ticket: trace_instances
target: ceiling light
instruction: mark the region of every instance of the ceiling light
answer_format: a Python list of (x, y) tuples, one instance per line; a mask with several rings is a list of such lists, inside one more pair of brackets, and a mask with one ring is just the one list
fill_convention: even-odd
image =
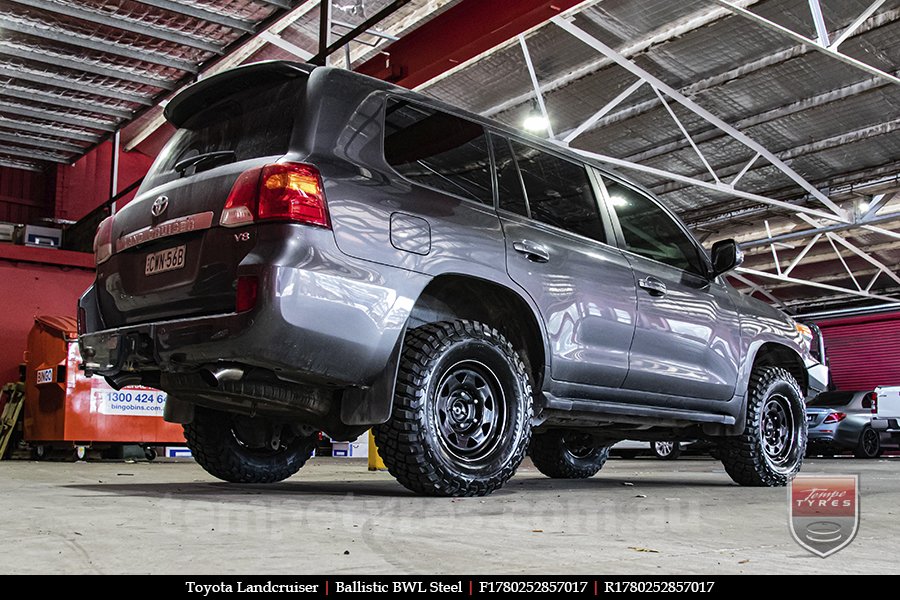
[(613, 206), (619, 207), (623, 207), (628, 206), (628, 202), (626, 198), (616, 195), (611, 195), (610, 200)]
[(530, 112), (523, 121), (523, 126), (525, 130), (535, 132), (547, 131), (548, 127), (548, 121), (542, 114), (534, 112)]

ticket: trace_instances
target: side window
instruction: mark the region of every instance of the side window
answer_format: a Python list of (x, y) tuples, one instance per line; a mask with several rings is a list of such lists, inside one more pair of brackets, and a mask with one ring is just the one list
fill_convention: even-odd
[(699, 274), (703, 273), (702, 263), (697, 248), (686, 234), (666, 212), (648, 197), (627, 186), (605, 177), (604, 181), (612, 205), (618, 217), (628, 249), (637, 254), (681, 269)]
[(423, 185), (492, 206), (493, 200), (491, 173), (485, 132), (481, 126), (463, 119), (422, 106), (389, 98), (386, 109), (384, 147), (385, 158), (392, 167), (407, 179)]
[(497, 173), (499, 208), (525, 216), (528, 216), (527, 206), (517, 166), (509, 145), (509, 140), (492, 134), (491, 139)]
[(586, 169), (583, 165), (568, 161), (512, 140), (513, 149), (521, 173), (531, 214), (531, 218), (601, 242), (606, 242), (605, 230)]

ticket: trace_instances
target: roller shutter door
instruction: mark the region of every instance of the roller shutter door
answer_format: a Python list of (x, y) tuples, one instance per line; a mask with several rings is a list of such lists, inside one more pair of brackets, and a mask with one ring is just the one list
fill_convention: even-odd
[(870, 390), (879, 386), (900, 385), (900, 312), (828, 320), (817, 323), (821, 329), (824, 337), (827, 355), (834, 384), (838, 390)]

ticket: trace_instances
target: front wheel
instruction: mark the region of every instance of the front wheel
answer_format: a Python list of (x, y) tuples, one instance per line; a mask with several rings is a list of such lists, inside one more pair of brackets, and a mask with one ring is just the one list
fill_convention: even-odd
[(861, 433), (859, 441), (854, 453), (855, 457), (871, 459), (879, 457), (882, 452), (879, 434), (870, 426), (866, 426)]
[(222, 480), (234, 483), (272, 483), (286, 479), (296, 473), (310, 457), (317, 443), (317, 435), (305, 435), (288, 424), (283, 424), (260, 418), (254, 418), (196, 407), (194, 420), (189, 424), (184, 425), (185, 438), (194, 458), (208, 473)]
[(767, 366), (755, 368), (751, 375), (747, 404), (745, 430), (741, 435), (723, 438), (719, 446), (720, 458), (727, 472), (735, 482), (747, 486), (784, 486), (799, 472), (806, 449), (807, 439), (807, 426), (803, 396), (799, 386), (793, 376), (783, 368)]
[(657, 458), (665, 460), (675, 460), (681, 455), (682, 449), (679, 442), (675, 441), (656, 441), (651, 444), (651, 448), (653, 453)]
[(541, 473), (551, 478), (568, 479), (583, 479), (590, 478), (602, 469), (609, 456), (609, 446), (596, 446), (591, 435), (574, 431), (555, 430), (546, 433), (535, 435), (532, 440), (529, 452), (534, 465)]
[(499, 331), (479, 322), (459, 320), (424, 325), (408, 332), (399, 368), (393, 412), (389, 421), (374, 429), (376, 444), (389, 471), (402, 485), (419, 494), (441, 496), (478, 496), (490, 494), (512, 477), (524, 457), (531, 436), (532, 390), (529, 375), (519, 354)]

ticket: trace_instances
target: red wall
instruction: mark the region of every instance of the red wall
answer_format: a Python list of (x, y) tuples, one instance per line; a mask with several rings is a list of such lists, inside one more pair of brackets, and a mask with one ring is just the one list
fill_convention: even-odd
[(15, 381), (18, 376), (18, 365), (22, 362), (29, 332), (37, 315), (77, 316), (77, 300), (94, 279), (93, 256), (89, 254), (2, 244), (0, 248), (0, 279), (3, 283), (3, 303), (0, 323), (0, 384)]
[[(107, 200), (110, 196), (110, 187), (112, 147), (112, 142), (105, 142), (70, 167), (61, 165), (57, 170), (55, 186), (55, 214), (57, 218), (76, 221)], [(137, 151), (120, 153), (119, 166), (118, 189), (122, 190), (138, 179), (144, 176), (152, 163), (153, 158)], [(132, 198), (133, 192), (119, 202), (119, 207)]]
[(849, 391), (871, 390), (879, 386), (900, 385), (900, 311), (824, 321), (817, 323), (822, 330), (832, 378), (837, 389)]
[(48, 196), (47, 178), (45, 174), (36, 172), (0, 167), (0, 221), (26, 224), (52, 215), (52, 198)]

